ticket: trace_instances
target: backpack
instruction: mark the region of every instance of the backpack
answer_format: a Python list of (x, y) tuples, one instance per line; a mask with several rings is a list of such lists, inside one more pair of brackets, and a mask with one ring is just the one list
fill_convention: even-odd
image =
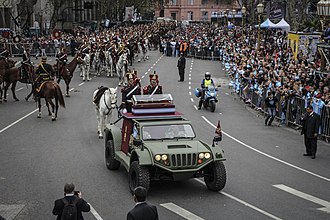
[(76, 206), (79, 199), (77, 198), (74, 199), (74, 201), (70, 202), (66, 199), (64, 197), (62, 200), (64, 203), (64, 207), (62, 213), (61, 220), (76, 220), (78, 219), (77, 206)]

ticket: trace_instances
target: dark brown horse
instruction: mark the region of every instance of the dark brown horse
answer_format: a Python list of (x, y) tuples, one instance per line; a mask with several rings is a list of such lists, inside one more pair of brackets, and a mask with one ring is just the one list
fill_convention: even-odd
[(4, 81), (5, 83), (4, 90), (4, 94), (3, 94), (2, 93), (2, 89), (1, 88), (0, 97), (0, 102), (2, 102), (2, 94), (3, 96), (3, 99), (5, 103), (7, 101), (6, 97), (7, 95), (7, 91), (10, 85), (12, 84), (11, 88), (14, 100), (16, 101), (20, 101), (19, 100), (16, 96), (15, 91), (16, 84), (19, 78), (19, 69), (15, 67), (15, 64), (16, 62), (10, 59), (5, 59), (7, 60), (1, 60), (0, 65), (0, 81), (1, 85)]
[[(77, 64), (84, 64), (84, 61), (80, 56), (76, 55), (72, 61), (68, 64), (61, 68), (58, 80), (57, 79), (57, 83), (60, 83), (61, 78), (63, 78), (66, 84), (66, 97), (69, 97), (69, 85), (73, 76), (73, 74), (77, 66)], [(54, 64), (54, 69), (57, 70), (57, 66), (55, 65)]]
[(17, 98), (15, 93), (17, 81), (21, 82), (22, 83), (31, 84), (32, 86), (31, 91), (25, 99), (27, 101), (33, 93), (34, 89), (34, 83), (33, 83), (35, 79), (34, 67), (30, 65), (27, 69), (27, 73), (26, 78), (22, 78), (22, 74), (21, 73), (22, 69), (21, 67), (17, 68), (15, 66), (15, 61), (9, 59), (7, 60), (8, 66), (8, 68), (6, 68), (5, 73), (3, 80), (5, 84), (4, 89), (4, 100), (6, 103), (7, 99), (7, 91), (11, 84), (12, 95), (16, 102), (20, 100)]
[[(59, 105), (58, 104), (65, 108), (65, 104), (62, 92), (61, 91), (59, 84), (53, 81), (44, 81), (40, 87), (39, 95), (38, 99), (37, 97), (39, 111), (37, 117), (41, 119), (41, 98), (45, 98), (47, 109), (48, 107), (48, 112), (49, 116), (52, 116), (52, 121), (55, 121), (57, 117), (58, 109)], [(50, 104), (52, 108), (52, 112), (50, 111), (49, 104)], [(55, 105), (52, 100), (52, 99), (55, 99)]]

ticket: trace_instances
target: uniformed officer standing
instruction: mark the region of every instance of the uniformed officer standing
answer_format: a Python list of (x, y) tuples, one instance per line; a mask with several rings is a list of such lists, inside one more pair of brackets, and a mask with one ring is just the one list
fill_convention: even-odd
[(179, 78), (180, 76), (179, 82), (183, 82), (184, 81), (184, 77), (186, 64), (186, 60), (184, 56), (183, 57), (183, 53), (180, 53), (180, 57), (177, 64), (178, 69), (179, 73)]
[(122, 93), (122, 108), (126, 108), (127, 112), (132, 112), (132, 99), (133, 95), (141, 95), (141, 92), (140, 83), (139, 83), (137, 78), (135, 78), (133, 73), (128, 73), (126, 75), (128, 83), (121, 91)]
[(162, 86), (159, 85), (158, 76), (155, 72), (154, 73), (149, 75), (150, 83), (150, 85), (144, 87), (143, 90), (143, 94), (147, 94), (151, 95), (156, 94), (160, 94), (164, 93), (162, 91)]

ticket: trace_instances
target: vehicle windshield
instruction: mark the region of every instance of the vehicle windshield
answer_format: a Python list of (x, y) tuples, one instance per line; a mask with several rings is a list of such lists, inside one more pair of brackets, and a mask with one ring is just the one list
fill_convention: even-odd
[(209, 85), (208, 88), (209, 92), (214, 92), (215, 91), (215, 87), (213, 85)]
[(159, 140), (167, 139), (188, 138), (194, 138), (195, 134), (191, 125), (189, 124), (172, 124), (170, 125), (161, 125), (143, 126), (142, 129), (142, 136), (143, 140)]

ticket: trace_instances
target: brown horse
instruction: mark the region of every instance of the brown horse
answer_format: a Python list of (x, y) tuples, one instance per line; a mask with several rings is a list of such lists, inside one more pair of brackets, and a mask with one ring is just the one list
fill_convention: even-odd
[[(73, 76), (73, 74), (77, 66), (77, 64), (84, 64), (84, 61), (80, 56), (76, 55), (72, 61), (68, 64), (64, 66), (66, 67), (61, 68), (61, 69), (57, 83), (60, 83), (61, 78), (63, 78), (66, 84), (66, 97), (69, 97), (69, 85)], [(54, 68), (56, 70), (57, 70), (57, 66), (55, 63)]]
[(32, 86), (31, 91), (25, 99), (27, 101), (33, 93), (34, 89), (34, 83), (33, 83), (36, 77), (34, 71), (34, 67), (30, 65), (27, 69), (27, 78), (22, 78), (22, 77), (21, 73), (22, 69), (21, 67), (17, 68), (15, 66), (15, 61), (8, 59), (8, 68), (6, 69), (4, 77), (3, 82), (5, 82), (4, 93), (4, 99), (5, 103), (7, 100), (7, 96), (6, 98), (8, 88), (12, 85), (11, 88), (13, 96), (16, 102), (20, 100), (17, 98), (15, 93), (17, 81), (21, 82), (22, 83), (31, 84)]
[[(65, 108), (65, 104), (62, 92), (61, 91), (59, 84), (53, 81), (44, 81), (40, 87), (39, 96), (37, 99), (38, 101), (38, 106), (39, 110), (37, 118), (41, 118), (41, 98), (45, 98), (47, 109), (48, 107), (48, 112), (49, 116), (52, 116), (52, 121), (56, 121), (59, 106), (58, 103), (63, 107)], [(52, 112), (50, 111), (49, 104), (50, 104), (52, 108)], [(55, 99), (55, 105), (52, 100), (52, 99)]]
[[(15, 64), (16, 62), (10, 59), (5, 59), (7, 60), (2, 60), (0, 63), (0, 81), (1, 85), (4, 81), (5, 82), (3, 98), (4, 102), (7, 102), (6, 95), (7, 97), (7, 91), (10, 85), (12, 84), (11, 88), (14, 100), (16, 101), (20, 101), (19, 100), (16, 96), (15, 91), (16, 84), (19, 78), (19, 69), (15, 67)], [(2, 102), (2, 91), (1, 89), (0, 96), (0, 102)]]

